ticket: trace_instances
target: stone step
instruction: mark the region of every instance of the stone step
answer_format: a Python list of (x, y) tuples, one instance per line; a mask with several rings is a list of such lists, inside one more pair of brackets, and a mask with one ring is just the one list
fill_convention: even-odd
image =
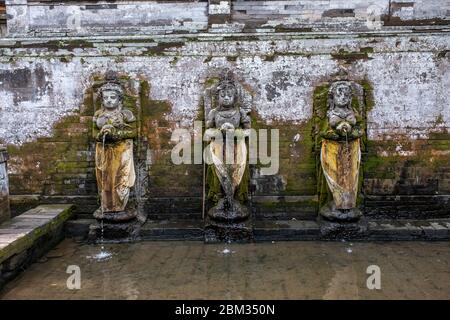
[[(450, 219), (408, 220), (368, 220), (369, 230), (365, 235), (358, 239), (352, 240), (373, 241), (414, 240), (450, 240)], [(258, 220), (254, 222), (254, 237), (255, 241), (298, 241), (321, 240), (319, 224), (313, 220), (293, 220), (265, 221)], [(203, 241), (203, 220), (148, 220), (142, 227), (140, 234), (142, 240), (198, 240)], [(89, 225), (96, 221), (93, 219), (79, 219), (66, 222), (66, 235), (72, 237), (86, 238), (89, 230)]]
[(377, 221), (375, 220), (369, 221), (369, 236), (368, 240), (450, 240), (450, 219), (408, 220), (385, 220)]
[(179, 220), (175, 221), (165, 220), (159, 221), (147, 221), (142, 228), (140, 234), (142, 240), (187, 240), (191, 241), (196, 240), (204, 241), (203, 225), (203, 221), (199, 220)]
[(319, 226), (315, 220), (297, 220), (294, 219), (290, 220), (266, 221), (254, 221), (254, 237), (256, 241), (272, 241), (295, 240), (318, 240), (319, 236)]
[(72, 217), (73, 210), (73, 206), (66, 204), (58, 204), (56, 205), (41, 205), (30, 210), (0, 225), (0, 288), (5, 281), (11, 279), (22, 270), (30, 263), (34, 261), (44, 254), (65, 237), (63, 227), (65, 222)]
[(70, 220), (65, 222), (64, 228), (66, 237), (75, 238), (80, 238), (82, 239), (87, 237), (89, 230), (89, 226), (96, 221), (93, 219), (83, 218), (85, 217), (81, 218), (78, 218), (74, 220)]

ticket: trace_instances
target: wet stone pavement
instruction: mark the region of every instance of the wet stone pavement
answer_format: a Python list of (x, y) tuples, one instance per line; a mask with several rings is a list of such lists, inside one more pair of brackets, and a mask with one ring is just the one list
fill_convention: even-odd
[[(220, 245), (197, 242), (147, 242), (128, 244), (107, 244), (104, 249), (113, 255), (102, 260), (94, 258), (100, 251), (100, 245), (79, 244), (67, 238), (39, 261), (31, 266), (15, 280), (7, 284), (0, 293), (0, 299), (243, 299), (450, 299), (450, 242), (377, 242), (373, 243), (351, 242), (286, 242)], [(366, 271), (369, 265), (378, 265), (381, 270), (381, 290), (369, 290), (366, 285), (368, 275)], [(71, 275), (66, 272), (68, 265), (78, 265), (81, 271), (81, 290), (69, 290), (66, 284), (67, 278)]]

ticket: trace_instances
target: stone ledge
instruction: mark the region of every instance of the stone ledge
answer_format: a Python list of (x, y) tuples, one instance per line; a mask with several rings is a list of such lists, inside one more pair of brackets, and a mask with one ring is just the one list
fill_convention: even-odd
[[(179, 220), (148, 220), (142, 227), (140, 233), (140, 240), (146, 240), (150, 241), (159, 240), (187, 240), (192, 241), (204, 239), (203, 230), (203, 222), (200, 220), (193, 220), (181, 219)], [(65, 222), (65, 233), (67, 237), (79, 239), (87, 239), (90, 225), (95, 223), (96, 219), (78, 219)]]
[(228, 33), (213, 33), (179, 34), (144, 34), (130, 35), (130, 33), (118, 35), (69, 36), (57, 35), (49, 37), (42, 36), (26, 37), (8, 37), (0, 38), (0, 47), (15, 47), (23, 49), (24, 44), (27, 48), (32, 47), (42, 48), (49, 44), (56, 45), (61, 48), (67, 47), (70, 48), (93, 48), (95, 45), (103, 48), (105, 45), (110, 46), (116, 43), (119, 46), (141, 46), (153, 47), (160, 43), (166, 43), (191, 42), (195, 41), (206, 42), (214, 42), (227, 40), (246, 41), (299, 40), (318, 40), (348, 39), (352, 40), (360, 38), (373, 38), (412, 37), (447, 36), (450, 32), (450, 26), (441, 30), (418, 30), (414, 32), (410, 30), (396, 30), (353, 32), (335, 31), (311, 32), (280, 32)]
[[(351, 239), (357, 241), (388, 241), (431, 240), (435, 241), (442, 240), (450, 240), (450, 219), (409, 220), (405, 219), (403, 220), (369, 220), (369, 230), (362, 238)], [(255, 224), (255, 240), (260, 241), (287, 240), (321, 240), (319, 232), (319, 226), (317, 222), (313, 221), (301, 221), (289, 220), (291, 221), (261, 222), (257, 221)]]
[[(388, 241), (421, 240), (450, 240), (450, 219), (406, 220), (369, 220), (369, 230), (363, 237), (351, 240), (358, 241)], [(321, 240), (319, 226), (317, 222), (312, 220), (282, 220), (278, 221), (254, 221), (254, 237), (255, 241), (302, 241)], [(161, 220), (159, 221), (147, 221), (141, 230), (141, 236), (140, 240), (146, 241), (161, 240), (187, 240), (192, 241), (196, 240), (203, 241), (203, 220)], [(89, 229), (89, 225), (95, 221), (94, 219), (80, 219), (66, 222), (66, 235), (71, 237), (86, 238)]]
[[(40, 239), (61, 229), (62, 224), (72, 216), (72, 205), (66, 204), (60, 205), (41, 205), (26, 212), (0, 225), (0, 265), (14, 256), (20, 254), (34, 246)], [(61, 231), (61, 236), (63, 235)]]

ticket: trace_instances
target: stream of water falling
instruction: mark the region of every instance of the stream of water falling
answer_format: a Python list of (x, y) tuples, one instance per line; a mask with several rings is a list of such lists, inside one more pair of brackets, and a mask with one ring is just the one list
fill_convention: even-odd
[(346, 130), (345, 134), (346, 138), (346, 147), (348, 151), (348, 133)]
[(105, 161), (105, 146), (106, 134), (104, 134), (102, 138), (102, 152), (103, 156), (102, 163), (102, 187), (101, 185), (102, 190), (101, 209), (102, 216), (101, 221), (101, 237), (100, 241), (101, 247), (101, 252), (103, 252), (104, 248), (104, 225), (103, 221), (104, 217), (104, 210), (102, 201), (103, 199), (103, 194), (105, 185), (104, 180), (105, 182), (105, 166), (106, 168)]
[(104, 242), (104, 210), (102, 201), (103, 197), (105, 176), (105, 144), (106, 134), (103, 135), (102, 144), (102, 152), (103, 156), (101, 166), (102, 174), (101, 199), (101, 203), (100, 205), (102, 217), (100, 221), (101, 234), (100, 237), (100, 252), (92, 256), (87, 256), (88, 259), (92, 259), (96, 261), (102, 261), (110, 259), (112, 257), (112, 253), (105, 251)]

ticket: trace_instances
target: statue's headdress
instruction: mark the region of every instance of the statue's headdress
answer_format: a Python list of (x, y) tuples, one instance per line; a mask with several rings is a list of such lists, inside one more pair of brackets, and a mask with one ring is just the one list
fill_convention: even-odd
[(104, 84), (100, 87), (99, 92), (101, 95), (105, 91), (113, 91), (117, 93), (120, 97), (123, 97), (124, 91), (123, 87), (122, 86), (119, 81), (116, 73), (112, 71), (108, 71), (105, 76), (105, 84)]
[(227, 87), (231, 87), (236, 88), (234, 76), (231, 70), (225, 70), (220, 74), (219, 81), (219, 82), (217, 86), (217, 92)]
[(352, 85), (349, 81), (345, 81), (341, 80), (340, 81), (336, 81), (331, 84), (329, 89), (328, 92), (328, 105), (330, 110), (334, 109), (334, 95), (338, 87), (343, 86), (349, 91), (350, 97), (353, 93)]
[(341, 86), (346, 87), (350, 94), (352, 93), (352, 86), (350, 82), (346, 81), (337, 81), (332, 83), (329, 89), (329, 95), (334, 95), (335, 92), (337, 88)]

